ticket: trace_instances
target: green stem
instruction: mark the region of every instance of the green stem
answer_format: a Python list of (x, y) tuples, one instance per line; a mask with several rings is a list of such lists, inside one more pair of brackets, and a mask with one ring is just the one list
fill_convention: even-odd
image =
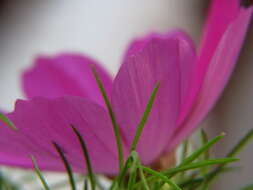
[(35, 171), (41, 182), (45, 190), (50, 190), (50, 188), (42, 174), (40, 170), (34, 157), (32, 155), (32, 160)]
[(91, 164), (90, 158), (85, 142), (83, 138), (77, 129), (73, 126), (72, 127), (72, 128), (74, 132), (78, 138), (79, 141), (82, 148), (82, 149), (84, 156), (85, 162), (86, 160), (86, 165), (88, 170), (88, 174), (90, 179), (91, 185), (92, 190), (95, 190), (96, 188), (96, 183), (95, 176), (94, 176)]
[(155, 97), (157, 93), (158, 89), (160, 85), (160, 83), (157, 83), (154, 90), (153, 91), (151, 95), (148, 103), (146, 107), (145, 111), (139, 124), (137, 128), (133, 142), (131, 146), (131, 151), (137, 150), (136, 149), (136, 147), (140, 137), (143, 129), (145, 125), (151, 110), (155, 99)]
[(53, 144), (55, 148), (59, 154), (63, 162), (65, 167), (68, 174), (70, 185), (72, 189), (73, 190), (77, 190), (73, 174), (71, 167), (61, 148), (57, 143), (53, 142)]
[(122, 145), (120, 132), (119, 127), (117, 123), (115, 115), (112, 109), (112, 107), (105, 90), (102, 82), (95, 68), (96, 67), (91, 66), (92, 68), (93, 73), (97, 83), (102, 95), (106, 105), (112, 122), (114, 133), (115, 134), (118, 151), (119, 165), (120, 170), (122, 169), (124, 164), (123, 147)]

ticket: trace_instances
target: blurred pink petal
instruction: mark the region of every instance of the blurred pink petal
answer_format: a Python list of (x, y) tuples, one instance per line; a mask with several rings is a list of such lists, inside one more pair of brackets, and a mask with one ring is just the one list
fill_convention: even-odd
[[(139, 122), (144, 112), (150, 96), (155, 87), (156, 82), (160, 82), (160, 87), (153, 107), (150, 115), (141, 136), (137, 149), (143, 162), (147, 164), (151, 162), (161, 154), (167, 144), (168, 139), (170, 139), (173, 131), (176, 127), (176, 123), (180, 106), (180, 99), (181, 96), (180, 81), (185, 89), (187, 85), (186, 78), (190, 77), (185, 69), (182, 73), (180, 69), (184, 66), (189, 68), (187, 64), (194, 65), (191, 61), (194, 61), (194, 51), (192, 46), (187, 37), (182, 32), (175, 32), (165, 35), (153, 34), (143, 39), (139, 39), (130, 45), (130, 49), (120, 70), (113, 83), (112, 99), (113, 109), (116, 114), (116, 117), (122, 130), (127, 143), (130, 147)], [(180, 80), (181, 73), (184, 80)], [(188, 62), (185, 60), (189, 58)]]
[(53, 57), (40, 57), (36, 59), (34, 66), (23, 74), (23, 88), (25, 93), (28, 98), (32, 98), (37, 96), (41, 96), (51, 98), (60, 97), (65, 95), (69, 95), (78, 96), (92, 100), (100, 105), (104, 105), (103, 99), (100, 93), (93, 75), (90, 68), (90, 65), (94, 65), (96, 68), (103, 82), (108, 93), (110, 93), (112, 84), (112, 80), (105, 70), (100, 66), (93, 60), (87, 57), (81, 55), (75, 54), (66, 53)]
[(252, 14), (252, 8), (240, 7), (240, 1), (236, 0), (213, 0), (203, 37), (198, 63), (198, 70), (196, 75), (191, 93), (189, 97), (193, 94), (198, 93), (194, 104), (190, 113), (185, 120), (181, 122), (175, 133), (173, 143), (171, 143), (171, 148), (177, 144), (191, 132), (203, 119), (214, 105), (224, 88), (232, 72), (239, 54)]
[(90, 153), (92, 165), (95, 171), (101, 173), (113, 174), (117, 172), (117, 151), (110, 120), (106, 111), (100, 106), (79, 97), (62, 97), (51, 100), (44, 98), (37, 98), (27, 101), (18, 100), (14, 112), (7, 115), (20, 130), (15, 131), (11, 130), (5, 126), (0, 125), (0, 163), (6, 165), (23, 167), (28, 168), (32, 168), (32, 164), (30, 155), (34, 155), (38, 161), (40, 168), (47, 170), (63, 171), (64, 167), (51, 142), (56, 142), (62, 147), (64, 152), (72, 165), (75, 171), (81, 172), (85, 171), (83, 155), (78, 141), (70, 125), (74, 125), (81, 134), (85, 140)]

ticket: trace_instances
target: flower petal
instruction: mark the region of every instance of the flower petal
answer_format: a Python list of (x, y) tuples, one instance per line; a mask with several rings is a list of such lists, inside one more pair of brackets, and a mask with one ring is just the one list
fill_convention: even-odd
[[(184, 62), (186, 57), (192, 52), (189, 48), (190, 47), (183, 35), (174, 32), (166, 35), (161, 35), (153, 34), (142, 40), (138, 40), (133, 44), (128, 52), (125, 60), (121, 67), (119, 72), (113, 84), (112, 99), (113, 108), (123, 133), (127, 145), (130, 146), (136, 131), (137, 126), (144, 112), (150, 96), (155, 87), (156, 82), (160, 82), (160, 85), (155, 102), (139, 142), (137, 149), (143, 162), (148, 165), (151, 162), (161, 154), (167, 144), (166, 143), (171, 136), (176, 124), (176, 122), (180, 105), (180, 77), (181, 61)], [(186, 73), (184, 73), (186, 79)]]
[[(205, 74), (205, 76), (201, 76), (199, 81), (201, 81), (201, 77), (205, 77), (203, 79), (202, 86), (198, 94), (198, 96), (191, 112), (175, 133), (173, 143), (171, 143), (171, 148), (177, 144), (191, 132), (207, 114), (210, 109), (211, 109), (223, 90), (233, 70), (245, 36), (252, 13), (252, 8), (247, 9), (239, 6), (239, 1), (229, 1), (224, 0), (220, 1), (215, 0), (209, 18), (209, 22), (207, 26), (206, 36), (203, 43), (204, 45), (201, 52), (199, 63), (200, 70), (198, 74), (200, 75)], [(206, 67), (207, 71), (203, 72), (201, 65)], [(228, 15), (223, 13), (228, 9)], [(207, 55), (210, 48), (210, 55)], [(216, 25), (215, 21), (219, 23)]]
[(95, 61), (87, 57), (76, 54), (69, 54), (65, 53), (67, 54), (62, 54), (55, 57), (40, 57), (35, 61), (35, 65), (30, 69), (23, 74), (23, 88), (25, 93), (28, 98), (32, 98), (37, 96), (41, 96), (49, 98), (53, 98), (60, 97), (66, 95), (80, 96), (81, 97), (87, 98), (99, 104), (100, 105), (104, 105), (104, 102), (91, 70), (90, 65), (96, 66), (95, 67), (100, 76), (100, 77), (104, 84), (105, 88), (109, 94), (111, 90), (112, 82), (111, 78), (102, 67), (98, 65)]
[[(188, 111), (189, 111), (190, 106), (187, 108), (186, 104), (190, 105), (194, 102), (193, 101), (189, 102), (189, 91), (193, 81), (192, 80), (197, 68), (196, 65), (196, 59), (197, 61), (195, 46), (191, 38), (186, 33), (178, 29), (170, 32), (170, 36), (174, 35), (173, 36), (173, 38), (178, 38), (179, 40), (179, 55), (180, 53), (179, 59), (180, 59), (178, 63), (179, 64), (180, 72), (180, 86), (181, 86), (180, 90), (181, 96), (180, 100), (182, 113), (181, 114), (181, 118), (179, 118), (179, 120), (186, 116), (187, 112)], [(125, 57), (127, 60), (127, 57), (134, 55), (137, 53), (147, 45), (154, 35), (155, 36), (157, 35), (155, 34), (151, 34), (150, 36), (143, 38), (135, 39), (130, 45), (128, 49), (127, 50)]]
[(84, 172), (85, 170), (83, 155), (79, 142), (71, 127), (72, 124), (82, 135), (87, 145), (90, 154), (92, 166), (95, 172), (112, 174), (117, 172), (117, 151), (110, 120), (106, 111), (100, 106), (79, 97), (63, 97), (54, 99), (37, 98), (27, 101), (17, 100), (15, 111), (7, 115), (17, 127), (18, 131), (14, 131), (4, 126), (0, 126), (0, 163), (5, 165), (16, 166), (31, 168), (32, 164), (31, 160), (29, 156), (34, 155), (38, 161), (39, 167), (45, 170), (60, 171), (65, 170), (62, 163), (51, 142), (55, 142), (61, 146), (68, 159), (76, 172)]

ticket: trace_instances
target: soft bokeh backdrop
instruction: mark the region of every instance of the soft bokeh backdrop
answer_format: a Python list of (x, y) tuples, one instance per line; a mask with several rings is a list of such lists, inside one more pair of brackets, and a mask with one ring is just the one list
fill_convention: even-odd
[[(0, 109), (12, 110), (15, 98), (22, 98), (22, 91), (20, 87), (20, 75), (23, 70), (32, 64), (34, 57), (41, 54), (53, 54), (64, 51), (79, 52), (89, 55), (95, 58), (108, 68), (112, 73), (116, 73), (121, 61), (121, 58), (128, 43), (135, 37), (154, 31), (165, 32), (176, 27), (181, 28), (188, 32), (197, 44), (199, 40), (206, 10), (207, 0), (108, 0), (104, 1), (96, 0), (80, 0), (70, 1), (66, 0), (56, 1), (45, 0), (41, 1), (28, 0), (24, 1), (7, 0), (0, 3), (0, 101)], [(252, 118), (253, 108), (253, 90), (252, 86), (253, 78), (253, 64), (249, 63), (253, 60), (253, 28), (249, 35), (237, 68), (227, 89), (213, 112), (204, 124), (212, 134), (216, 134), (224, 130), (228, 134), (225, 140), (219, 147), (217, 154), (221, 155), (249, 129), (253, 126)], [(237, 189), (243, 184), (252, 182), (253, 178), (253, 168), (252, 164), (253, 150), (252, 144), (241, 155), (242, 160), (240, 164), (243, 168), (234, 174), (230, 174), (220, 180), (213, 189)]]

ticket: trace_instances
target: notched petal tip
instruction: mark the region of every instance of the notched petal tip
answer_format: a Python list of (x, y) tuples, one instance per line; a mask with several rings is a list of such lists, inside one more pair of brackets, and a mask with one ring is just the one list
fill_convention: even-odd
[[(125, 56), (125, 58), (133, 56), (139, 53), (149, 44), (154, 40), (163, 40), (161, 41), (172, 39), (178, 40), (178, 43), (182, 42), (186, 42), (193, 45), (191, 46), (195, 47), (195, 46), (192, 39), (191, 38), (186, 32), (180, 29), (174, 29), (164, 34), (153, 32), (146, 36), (138, 38), (135, 38), (130, 44), (127, 49)], [(195, 49), (194, 47), (193, 49)]]
[(93, 59), (87, 56), (76, 53), (61, 53), (54, 56), (40, 56), (36, 58), (32, 67), (24, 71), (22, 77), (22, 85), (23, 91), (26, 97), (30, 99), (34, 97), (41, 96), (49, 98), (54, 98), (61, 97), (66, 95), (77, 96), (89, 99), (99, 104), (100, 105), (104, 106), (104, 102), (100, 93), (98, 89), (90, 68), (95, 67), (99, 74), (108, 92), (112, 91), (111, 90), (112, 82), (112, 76), (104, 69), (100, 63)]

